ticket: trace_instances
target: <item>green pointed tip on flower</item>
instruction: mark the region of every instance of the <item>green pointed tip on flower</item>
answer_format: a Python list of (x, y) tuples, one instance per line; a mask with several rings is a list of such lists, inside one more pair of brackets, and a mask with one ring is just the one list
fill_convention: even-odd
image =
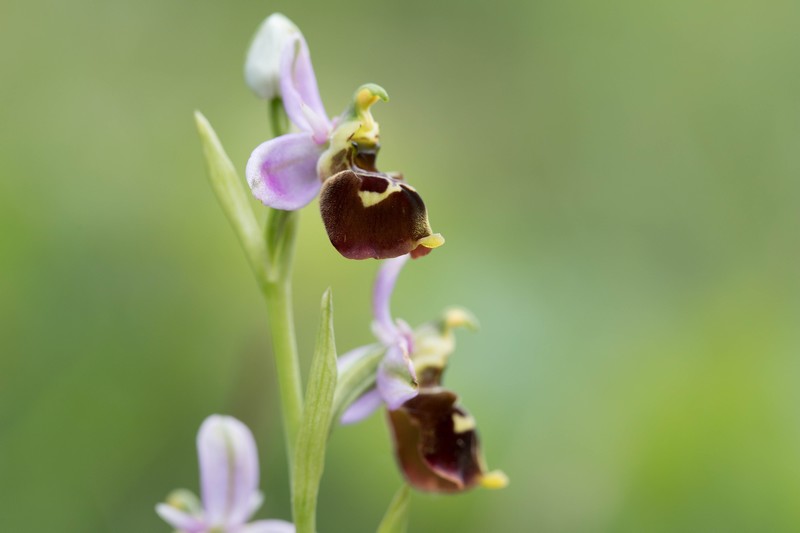
[[(359, 159), (358, 166), (367, 170), (378, 172), (374, 167), (375, 159), (380, 146), (380, 132), (379, 125), (372, 115), (370, 108), (379, 100), (388, 101), (388, 94), (381, 86), (369, 83), (361, 86), (355, 91), (352, 102), (343, 115), (344, 120), (334, 128), (330, 135), (328, 148), (322, 153), (317, 163), (317, 175), (323, 181), (339, 172), (353, 167), (354, 159)], [(357, 154), (368, 155), (368, 160), (363, 160)]]
[[(363, 147), (372, 146), (377, 146), (379, 143), (379, 126), (372, 115), (370, 107), (380, 100), (386, 102), (389, 98), (387, 92), (383, 88), (376, 84), (369, 83), (361, 86), (355, 91), (349, 115), (350, 120), (356, 128), (354, 132), (347, 139)], [(353, 126), (345, 126), (347, 130)]]
[(446, 333), (456, 328), (463, 327), (473, 332), (478, 331), (480, 326), (477, 318), (467, 309), (459, 307), (453, 307), (446, 310), (441, 321), (441, 328), (443, 333)]
[(357, 111), (368, 108), (379, 100), (386, 102), (390, 101), (387, 91), (382, 87), (373, 83), (368, 83), (359, 87), (354, 94), (354, 106)]
[(176, 489), (169, 494), (166, 499), (167, 504), (177, 509), (190, 514), (198, 514), (202, 512), (202, 506), (197, 496), (192, 492), (186, 489)]

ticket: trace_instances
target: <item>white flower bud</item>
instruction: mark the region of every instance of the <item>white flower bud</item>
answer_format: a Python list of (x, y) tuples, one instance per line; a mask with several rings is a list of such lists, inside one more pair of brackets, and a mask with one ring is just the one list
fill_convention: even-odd
[(296, 25), (283, 15), (279, 13), (274, 13), (265, 19), (256, 33), (247, 54), (244, 71), (246, 83), (258, 97), (268, 100), (280, 96), (280, 85), (279, 72), (283, 47), (293, 35), (300, 32)]

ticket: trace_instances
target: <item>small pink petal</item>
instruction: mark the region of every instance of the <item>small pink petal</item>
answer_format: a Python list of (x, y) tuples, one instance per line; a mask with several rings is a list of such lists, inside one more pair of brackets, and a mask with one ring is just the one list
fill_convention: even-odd
[(409, 258), (408, 254), (383, 261), (376, 278), (373, 291), (373, 299), (372, 303), (376, 334), (382, 342), (388, 344), (396, 341), (399, 332), (391, 316), (390, 301), (399, 273)]
[(206, 529), (206, 526), (202, 520), (170, 505), (163, 503), (156, 505), (156, 512), (161, 518), (177, 530), (188, 533), (198, 533)]
[(197, 441), (200, 471), (202, 499), (208, 523), (214, 525), (226, 525), (233, 526), (243, 524), (252, 512), (253, 497), (258, 494), (259, 471), (258, 456), (254, 439), (249, 429), (241, 422), (230, 416), (212, 415), (205, 420), (199, 431)]
[(295, 526), (291, 523), (281, 520), (262, 520), (247, 525), (238, 532), (241, 533), (295, 533)]
[(373, 389), (368, 391), (358, 398), (349, 406), (340, 419), (340, 423), (345, 425), (355, 423), (361, 421), (369, 416), (383, 404), (383, 398), (377, 389)]
[[(331, 129), (331, 125), (321, 100), (307, 45), (302, 35), (298, 34), (283, 48), (280, 71), (281, 92), (283, 99), (283, 104), (289, 118), (296, 126), (307, 132), (314, 133), (315, 140), (322, 136), (326, 138)], [(310, 121), (309, 116), (313, 117)]]
[(255, 197), (268, 206), (283, 210), (297, 210), (310, 203), (319, 192), (321, 185), (316, 168), (321, 151), (309, 133), (296, 133), (281, 136), (262, 143), (252, 153), (246, 165), (246, 179)]
[(416, 376), (413, 365), (407, 353), (403, 348), (403, 345), (399, 343), (389, 347), (385, 356), (378, 368), (376, 380), (377, 388), (381, 396), (386, 403), (389, 410), (396, 410), (404, 403), (417, 395)]

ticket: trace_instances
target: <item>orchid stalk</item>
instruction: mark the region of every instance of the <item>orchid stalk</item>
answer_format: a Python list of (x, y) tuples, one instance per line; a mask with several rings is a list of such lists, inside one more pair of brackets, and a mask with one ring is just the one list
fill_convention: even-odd
[[(315, 356), (307, 397), (310, 401), (304, 407), (291, 300), (291, 268), (293, 260), (298, 213), (274, 210), (268, 214), (266, 232), (258, 232), (255, 217), (250, 209), (240, 180), (211, 127), (203, 116), (197, 112), (197, 123), (209, 167), (212, 186), (237, 234), (267, 303), (281, 402), (293, 501), (300, 494), (295, 513), (299, 533), (314, 533), (316, 496), (324, 463), (324, 452), (336, 379), (336, 357), (333, 343), (332, 306), (330, 295), (326, 294), (323, 304), (324, 319), (320, 332), (320, 345)], [(179, 527), (194, 522), (169, 520), (171, 510), (162, 506), (159, 511), (165, 519), (186, 533), (195, 531)], [(328, 419), (324, 429), (320, 429), (320, 420)], [(296, 445), (299, 437), (301, 445)]]
[[(408, 525), (409, 489), (438, 492), (460, 492), (478, 485), (498, 489), (508, 482), (502, 471), (487, 471), (480, 448), (474, 419), (458, 404), (458, 396), (441, 386), (441, 378), (454, 347), (454, 328), (475, 325), (472, 315), (463, 310), (449, 310), (442, 319), (414, 329), (391, 314), (389, 303), (399, 274), (409, 260), (425, 256), (445, 242), (442, 236), (432, 231), (422, 196), (397, 173), (382, 172), (375, 166), (380, 147), (380, 128), (370, 108), (389, 97), (383, 87), (370, 83), (360, 85), (340, 116), (329, 117), (321, 99), (306, 40), (295, 24), (276, 13), (263, 22), (251, 44), (245, 65), (245, 80), (257, 97), (267, 100), (273, 137), (256, 146), (245, 166), (245, 179), (253, 196), (267, 207), (265, 228), (259, 225), (244, 184), (207, 119), (197, 111), (195, 117), (213, 190), (240, 243), (267, 305), (287, 452), (294, 524), (273, 520), (248, 522), (263, 500), (258, 490), (259, 470), (255, 442), (249, 429), (234, 417), (215, 415), (203, 422), (197, 440), (200, 469), (202, 502), (187, 490), (175, 491), (156, 511), (166, 521), (182, 533), (315, 533), (317, 500), (329, 433), (335, 420), (349, 425), (385, 406), (398, 463), (405, 479), (378, 527), (380, 533), (403, 533)], [(292, 306), (292, 275), (299, 211), (318, 196), (323, 225), (334, 248), (347, 259), (385, 259), (377, 275), (372, 303), (375, 343), (353, 350), (337, 359), (334, 337), (332, 291), (323, 294), (320, 327), (304, 396)]]

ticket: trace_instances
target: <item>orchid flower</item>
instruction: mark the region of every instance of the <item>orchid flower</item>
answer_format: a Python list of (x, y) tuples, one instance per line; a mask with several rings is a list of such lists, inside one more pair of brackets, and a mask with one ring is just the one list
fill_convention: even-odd
[[(449, 357), (455, 350), (454, 328), (466, 326), (476, 330), (478, 322), (467, 310), (457, 308), (449, 309), (440, 320), (424, 324), (413, 331), (403, 320), (392, 320), (389, 303), (398, 275), (408, 256), (385, 261), (378, 273), (373, 294), (373, 331), (386, 352), (376, 372), (375, 385), (352, 403), (341, 417), (341, 423), (348, 424), (363, 420), (384, 403), (387, 407), (397, 459), (408, 483), (419, 490), (437, 492), (461, 492), (479, 484), (487, 488), (502, 488), (508, 483), (507, 477), (500, 471), (488, 471), (481, 452), (475, 421), (465, 409), (458, 405), (458, 395), (442, 387), (441, 382)], [(361, 358), (375, 352), (375, 344), (351, 350), (339, 359), (339, 371), (343, 372)]]
[(157, 504), (156, 511), (159, 516), (182, 533), (295, 533), (295, 528), (291, 523), (280, 520), (262, 520), (247, 524), (248, 520), (263, 502), (263, 495), (258, 491), (259, 477), (258, 453), (252, 433), (242, 422), (230, 416), (212, 415), (203, 422), (198, 433), (197, 442), (199, 460), (202, 504), (193, 493), (185, 490), (176, 491), (169, 496), (166, 503)]
[[(353, 100), (341, 116), (331, 119), (327, 114), (320, 96), (306, 41), (296, 27), (265, 22), (253, 42), (246, 66), (246, 78), (258, 95), (280, 94), (288, 118), (298, 131), (269, 140), (255, 148), (246, 164), (246, 178), (255, 197), (269, 207), (290, 211), (301, 209), (320, 194), (320, 209), (325, 227), (332, 244), (344, 256), (351, 259), (390, 258), (410, 253), (416, 258), (445, 243), (441, 235), (432, 233), (424, 203), (414, 188), (404, 182), (401, 174), (389, 174), (378, 171), (374, 164), (379, 150), (379, 127), (369, 108), (379, 100), (389, 100), (385, 90), (376, 84), (364, 84), (356, 90)], [(279, 91), (270, 85), (275, 64), (279, 64)]]

